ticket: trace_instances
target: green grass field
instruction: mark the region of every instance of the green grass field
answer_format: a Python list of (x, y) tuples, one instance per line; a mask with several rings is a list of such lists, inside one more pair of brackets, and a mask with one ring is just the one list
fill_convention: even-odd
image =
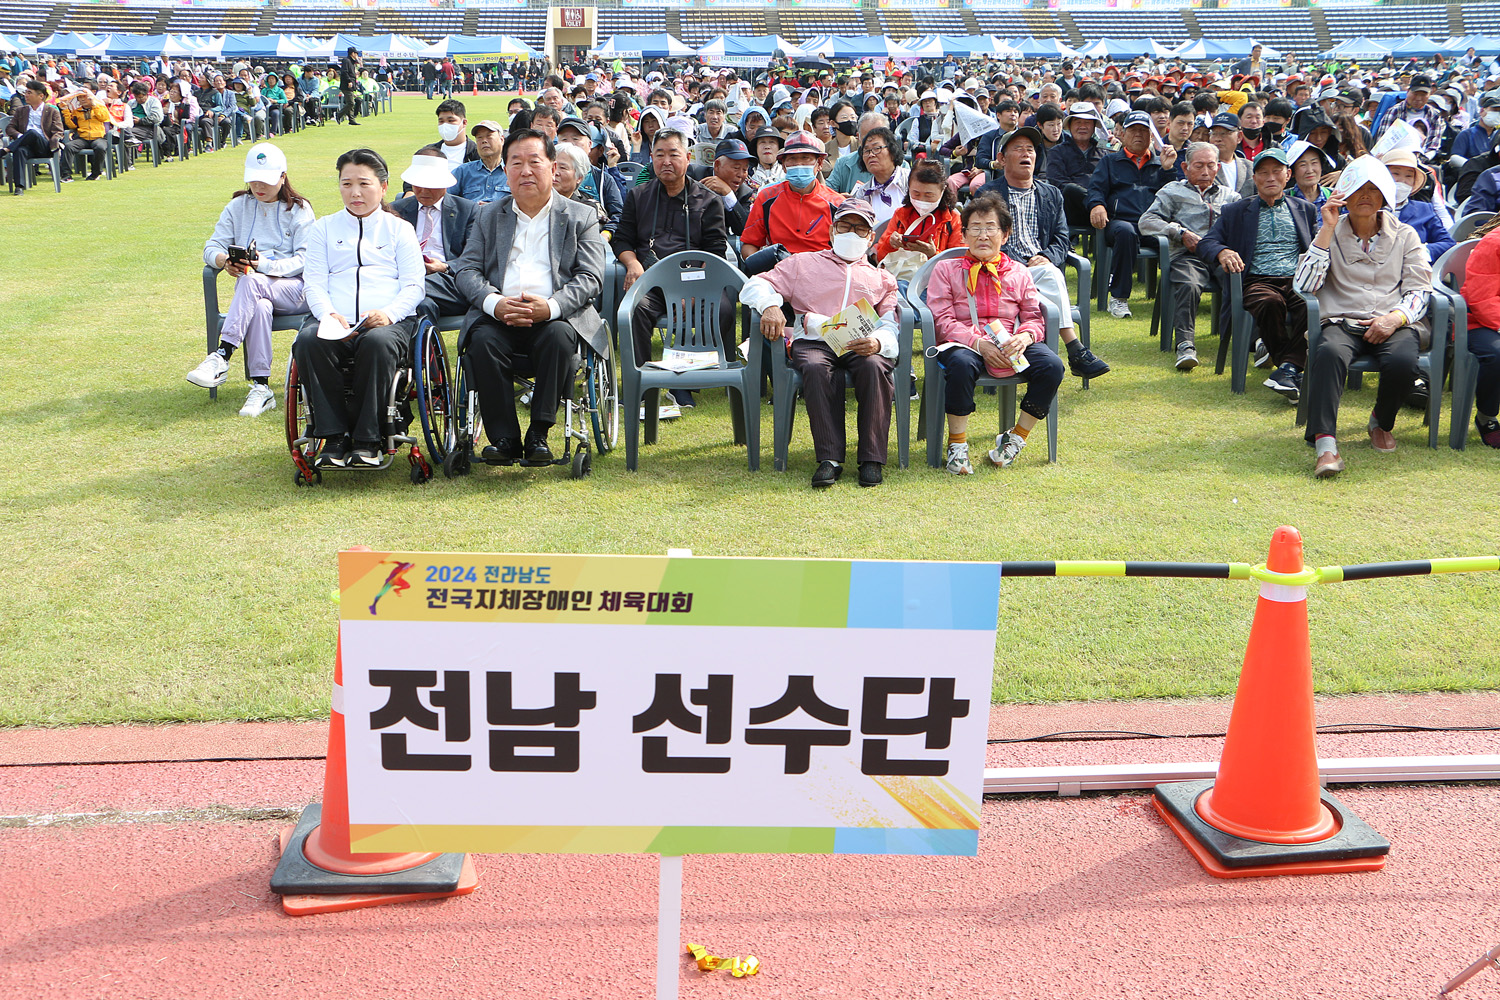
[[(200, 249), (228, 195), (240, 186), (241, 152), (227, 151), (155, 170), (146, 164), (119, 180), (44, 188), (0, 203), (0, 349), (7, 375), (1, 411), (10, 436), (0, 542), (12, 554), (0, 593), (0, 725), (294, 718), (326, 715), (335, 629), (335, 552), (350, 545), (427, 550), (656, 553), (675, 545), (714, 555), (968, 559), (1080, 558), (1263, 561), (1271, 529), (1286, 522), (1302, 529), (1313, 565), (1494, 552), (1500, 456), (1472, 440), (1467, 452), (1428, 451), (1419, 414), (1402, 413), (1396, 455), (1375, 455), (1361, 435), (1374, 387), (1345, 396), (1347, 474), (1318, 483), (1291, 409), (1253, 379), (1248, 395), (1235, 398), (1209, 365), (1181, 376), (1147, 336), (1149, 308), (1138, 287), (1134, 320), (1094, 319), (1094, 347), (1115, 369), (1086, 392), (1070, 377), (1062, 388), (1060, 465), (1045, 463), (1045, 440), (1033, 441), (1016, 467), (957, 480), (926, 467), (917, 441), (910, 470), (891, 469), (882, 489), (809, 491), (812, 457), (805, 419), (799, 419), (788, 473), (770, 472), (770, 408), (763, 410), (763, 471), (751, 474), (732, 439), (723, 394), (713, 394), (643, 451), (640, 472), (626, 474), (621, 453), (597, 459), (592, 479), (570, 482), (560, 470), (481, 469), (466, 479), (411, 486), (403, 465), (382, 476), (327, 476), (321, 488), (294, 488), (280, 410), (253, 421), (236, 416), (245, 388), (238, 359), (217, 404), (182, 378), (204, 353)], [(1006, 581), (995, 658), (994, 697), (1008, 701), (1205, 696), (1232, 694), (1256, 596), (1248, 583), (1120, 580)], [(1315, 589), (1310, 599), (1316, 683), (1322, 693), (1493, 688), (1500, 680), (1500, 580), (1491, 575), (1341, 584)], [(323, 215), (339, 207), (333, 160), (356, 143), (382, 150), (398, 173), (413, 149), (435, 137), (431, 103), (409, 95), (358, 130), (334, 125), (283, 139), (295, 184)], [(469, 99), (470, 121), (503, 115), (503, 96)], [(982, 397), (974, 432), (996, 426), (993, 397)], [(277, 365), (284, 365), (291, 334), (279, 333)]]

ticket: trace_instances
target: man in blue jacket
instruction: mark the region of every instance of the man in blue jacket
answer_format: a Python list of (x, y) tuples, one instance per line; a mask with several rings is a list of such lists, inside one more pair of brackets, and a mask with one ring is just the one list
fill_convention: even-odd
[(1090, 223), (1095, 229), (1104, 230), (1106, 242), (1114, 248), (1110, 278), (1109, 314), (1117, 319), (1131, 316), (1128, 304), (1139, 247), (1138, 219), (1154, 201), (1157, 191), (1175, 178), (1176, 149), (1166, 143), (1158, 155), (1152, 155), (1151, 117), (1145, 112), (1131, 112), (1124, 118), (1122, 149), (1102, 156), (1090, 181), (1088, 199)]
[(1299, 257), (1308, 249), (1320, 226), (1319, 211), (1308, 200), (1284, 194), (1290, 178), (1287, 152), (1279, 147), (1269, 147), (1255, 158), (1252, 169), (1257, 195), (1228, 203), (1205, 237), (1200, 240), (1196, 252), (1206, 263), (1218, 265), (1225, 273), (1243, 273), (1243, 306), (1256, 322), (1259, 335), (1277, 368), (1264, 384), (1291, 402), (1298, 401), (1307, 358), (1307, 304), (1291, 285)]
[(1491, 91), (1479, 97), (1480, 119), (1459, 132), (1451, 145), (1450, 156), (1461, 157), (1466, 160), (1489, 152), (1492, 136), (1496, 128), (1500, 126), (1500, 91)]
[(1047, 152), (1047, 180), (1062, 192), (1069, 226), (1081, 227), (1088, 224), (1087, 190), (1095, 168), (1104, 151), (1096, 135), (1100, 126), (1093, 103), (1082, 101), (1069, 106), (1064, 122), (1065, 136)]

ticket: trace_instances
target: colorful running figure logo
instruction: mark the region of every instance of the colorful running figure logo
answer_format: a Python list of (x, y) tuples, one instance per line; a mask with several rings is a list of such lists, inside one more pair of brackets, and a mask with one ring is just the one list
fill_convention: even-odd
[(411, 562), (388, 561), (394, 566), (368, 609), (372, 615), (378, 614), (376, 607), (381, 598), (387, 593), (394, 590), (398, 595), (411, 587), (410, 583), (404, 579), (405, 574), (414, 568), (415, 564)]

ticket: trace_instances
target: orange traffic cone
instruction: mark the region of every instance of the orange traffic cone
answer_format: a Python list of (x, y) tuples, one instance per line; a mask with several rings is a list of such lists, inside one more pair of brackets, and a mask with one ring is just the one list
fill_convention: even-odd
[(362, 854), (352, 853), (349, 824), (344, 715), (342, 711), (342, 644), (336, 654), (334, 688), (322, 805), (314, 803), (305, 808), (296, 826), (282, 831), (280, 838), (282, 856), (270, 882), (272, 891), (282, 894), (284, 911), (292, 915), (324, 913), (402, 902), (470, 894), (478, 887), (475, 865), (467, 854), (443, 854), (423, 852)]
[(1295, 528), (1282, 525), (1273, 534), (1266, 569), (1301, 583), (1263, 582), (1216, 779), (1157, 785), (1153, 799), (1158, 812), (1209, 873), (1222, 878), (1379, 870), (1391, 845), (1320, 786), (1316, 752), (1311, 659), (1301, 536)]

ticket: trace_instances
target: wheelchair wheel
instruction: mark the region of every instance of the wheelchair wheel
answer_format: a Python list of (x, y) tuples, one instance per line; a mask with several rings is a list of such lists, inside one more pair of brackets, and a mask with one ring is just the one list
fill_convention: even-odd
[(470, 470), (473, 444), (482, 430), (476, 393), (469, 389), (466, 367), (461, 356), (457, 368), (457, 378), (452, 390), (453, 416), (449, 423), (450, 435), (450, 445), (440, 461), (445, 477), (450, 478), (468, 474)]
[(442, 463), (453, 446), (454, 433), (453, 420), (453, 390), (446, 350), (441, 334), (430, 321), (423, 319), (420, 324), (415, 340), (413, 380), (416, 388), (418, 411), (429, 456), (434, 463)]
[(590, 352), (586, 362), (587, 401), (590, 412), (596, 447), (602, 454), (611, 451), (618, 441), (620, 416), (618, 387), (612, 359), (602, 358)]
[(289, 356), (284, 394), (286, 419), (285, 426), (287, 444), (295, 467), (294, 485), (321, 483), (321, 472), (315, 467), (322, 442), (310, 434), (310, 409), (305, 391), (301, 385), (294, 357)]
[(580, 479), (590, 475), (592, 469), (591, 454), (586, 447), (580, 447), (574, 454), (571, 465), (571, 478)]

